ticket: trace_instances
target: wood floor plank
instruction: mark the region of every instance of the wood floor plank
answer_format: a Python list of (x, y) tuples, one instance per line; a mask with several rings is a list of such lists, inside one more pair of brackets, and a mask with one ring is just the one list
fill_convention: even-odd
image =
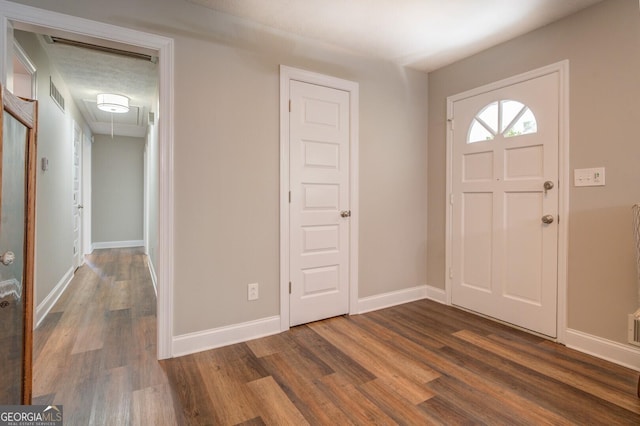
[(309, 324), (309, 327), (362, 365), (364, 365), (378, 377), (393, 385), (395, 390), (411, 401), (423, 401), (432, 397), (432, 393), (423, 385), (438, 377), (439, 373), (428, 367), (415, 362), (402, 354), (394, 351), (379, 341), (354, 327), (348, 327), (347, 320), (343, 318), (334, 318), (320, 323)]
[(250, 382), (247, 385), (252, 392), (259, 405), (260, 417), (264, 420), (266, 424), (279, 425), (307, 425), (309, 424), (292, 402), (290, 401), (272, 377), (266, 377)]
[(128, 367), (124, 366), (105, 371), (98, 380), (94, 396), (90, 425), (100, 425), (125, 426), (130, 424), (132, 391), (130, 380), (130, 372)]
[(508, 347), (497, 343), (485, 337), (478, 336), (471, 332), (466, 330), (454, 333), (457, 337), (500, 355), (506, 358), (513, 359), (520, 364), (527, 367), (535, 370), (550, 377), (554, 377), (576, 388), (596, 396), (604, 400), (620, 406), (636, 414), (640, 414), (640, 399), (631, 394), (627, 395), (615, 392), (614, 390), (604, 384), (589, 380), (579, 375), (574, 372), (568, 371), (554, 364), (541, 360), (540, 358), (514, 351)]
[(291, 348), (291, 339), (289, 334), (277, 334), (275, 335), (253, 340), (246, 343), (247, 345), (258, 358), (287, 350)]
[(208, 398), (213, 401), (216, 401), (213, 412), (216, 417), (209, 419), (211, 424), (228, 425), (232, 425), (244, 422), (256, 417), (259, 415), (259, 409), (245, 381), (238, 379), (233, 370), (227, 366), (220, 368), (214, 368), (212, 364), (208, 362), (210, 359), (206, 353), (194, 354), (194, 359), (197, 364), (204, 385), (204, 389)]
[(474, 347), (472, 351), (463, 341), (460, 345), (443, 349), (442, 355), (480, 376), (501, 384), (510, 391), (515, 392), (530, 401), (565, 418), (573, 424), (633, 424), (633, 414), (616, 406), (575, 388), (554, 378), (549, 377), (487, 351), (479, 347)]
[(108, 310), (116, 310), (127, 309), (131, 308), (131, 280), (123, 280), (121, 281), (115, 281), (109, 290), (110, 292), (109, 299), (109, 303)]
[(338, 374), (332, 374), (319, 380), (319, 386), (336, 405), (344, 408), (344, 412), (351, 420), (354, 424), (359, 425), (375, 424), (378, 425), (396, 425), (395, 421), (390, 417), (379, 407), (370, 400), (351, 383), (343, 377)]
[(400, 394), (396, 392), (380, 379), (376, 379), (366, 383), (361, 384), (357, 387), (366, 397), (382, 410), (386, 415), (397, 423), (403, 425), (421, 425), (438, 424), (437, 420), (428, 414), (428, 412), (420, 408), (420, 406), (403, 398)]
[(215, 404), (211, 400), (206, 390), (206, 386), (202, 377), (196, 360), (193, 355), (163, 361), (164, 368), (168, 376), (169, 381), (179, 403), (176, 407), (180, 411), (179, 415), (185, 419), (186, 424), (193, 425), (201, 425), (214, 424), (212, 419), (216, 419)]
[(337, 407), (331, 401), (316, 385), (316, 380), (325, 376), (308, 372), (304, 367), (304, 363), (295, 358), (300, 355), (293, 351), (283, 353), (276, 353), (262, 358), (261, 362), (288, 397), (309, 423), (314, 424), (350, 424), (349, 418)]
[(170, 385), (167, 383), (154, 386), (148, 387), (134, 391), (131, 406), (131, 425), (136, 426), (150, 425), (159, 426), (174, 426), (179, 424), (174, 412)]
[(372, 373), (363, 365), (358, 363), (312, 330), (307, 326), (299, 326), (291, 329), (288, 333), (295, 342), (300, 346), (305, 347), (319, 359), (320, 359), (333, 371), (348, 379), (351, 382), (355, 384), (365, 383), (375, 379), (377, 377)]

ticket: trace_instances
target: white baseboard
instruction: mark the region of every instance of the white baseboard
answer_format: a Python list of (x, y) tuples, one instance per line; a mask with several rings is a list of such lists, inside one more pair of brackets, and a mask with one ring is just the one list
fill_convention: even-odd
[(428, 290), (426, 285), (423, 285), (410, 288), (363, 298), (358, 300), (358, 312), (355, 314), (360, 314), (393, 306), (410, 302), (426, 298), (427, 296)]
[(157, 289), (157, 277), (155, 269), (153, 264), (150, 259), (148, 255), (147, 256), (147, 261), (148, 267), (152, 281), (153, 286), (156, 297), (156, 299), (158, 294)]
[(438, 302), (442, 304), (447, 304), (446, 297), (446, 290), (431, 286), (427, 286), (427, 294), (426, 298), (436, 302)]
[(74, 268), (70, 268), (43, 301), (36, 307), (35, 324), (34, 328), (38, 327), (70, 283), (74, 275)]
[(280, 333), (280, 315), (228, 326), (181, 335), (173, 337), (172, 348), (172, 356), (176, 357), (207, 350), (229, 345), (267, 336)]
[(640, 371), (640, 348), (635, 348), (631, 346), (612, 341), (571, 329), (567, 329), (565, 333), (565, 346), (594, 356), (632, 369)]
[(144, 247), (144, 240), (131, 240), (129, 241), (122, 241), (100, 242), (94, 242), (92, 245), (92, 251), (96, 249), (102, 249), (121, 248), (140, 247)]

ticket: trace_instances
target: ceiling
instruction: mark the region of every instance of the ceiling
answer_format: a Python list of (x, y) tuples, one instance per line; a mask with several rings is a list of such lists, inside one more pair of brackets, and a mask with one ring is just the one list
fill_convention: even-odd
[(286, 32), (340, 46), (363, 55), (380, 58), (424, 71), (433, 70), (550, 23), (600, 1), (596, 0), (187, 0), (187, 1)]
[[(185, 0), (199, 5), (271, 28), (347, 49), (355, 54), (387, 60), (423, 71), (430, 71), (545, 25), (595, 3), (601, 0), (328, 0)], [(41, 36), (41, 43), (60, 72), (77, 106), (95, 134), (110, 134), (112, 117), (114, 134), (125, 136), (144, 137), (146, 133), (148, 114), (157, 98), (158, 76), (157, 64), (152, 61), (138, 59), (50, 42), (50, 38)], [(114, 93), (129, 96), (131, 108), (127, 114), (109, 114), (96, 109), (96, 97), (97, 93)], [(136, 50), (129, 46), (109, 46), (127, 50)], [(105, 45), (105, 41), (92, 40), (97, 44)]]
[[(111, 134), (113, 121), (113, 134), (122, 136), (145, 137), (147, 132), (149, 112), (157, 97), (158, 77), (157, 64), (149, 60), (133, 58), (119, 54), (93, 50), (89, 48), (72, 46), (59, 43), (52, 43), (51, 38), (39, 35), (39, 38), (50, 59), (56, 66), (71, 94), (72, 98), (94, 134)], [(96, 98), (98, 93), (112, 93), (124, 95), (129, 98), (130, 112), (119, 114), (113, 114), (99, 110), (96, 105)], [(116, 46), (126, 50), (129, 46)], [(54, 80), (53, 84), (60, 84)]]

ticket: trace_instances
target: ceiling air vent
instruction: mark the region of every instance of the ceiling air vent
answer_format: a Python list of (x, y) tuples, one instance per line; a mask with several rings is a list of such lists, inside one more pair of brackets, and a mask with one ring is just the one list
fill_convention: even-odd
[(50, 95), (56, 104), (60, 107), (63, 112), (65, 111), (65, 100), (63, 96), (62, 96), (50, 77)]

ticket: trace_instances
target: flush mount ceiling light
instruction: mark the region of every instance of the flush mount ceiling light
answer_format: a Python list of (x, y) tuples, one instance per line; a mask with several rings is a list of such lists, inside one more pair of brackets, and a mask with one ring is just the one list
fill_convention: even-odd
[(129, 111), (129, 98), (125, 96), (121, 95), (113, 94), (97, 94), (97, 108), (103, 111), (113, 113), (125, 113)]

